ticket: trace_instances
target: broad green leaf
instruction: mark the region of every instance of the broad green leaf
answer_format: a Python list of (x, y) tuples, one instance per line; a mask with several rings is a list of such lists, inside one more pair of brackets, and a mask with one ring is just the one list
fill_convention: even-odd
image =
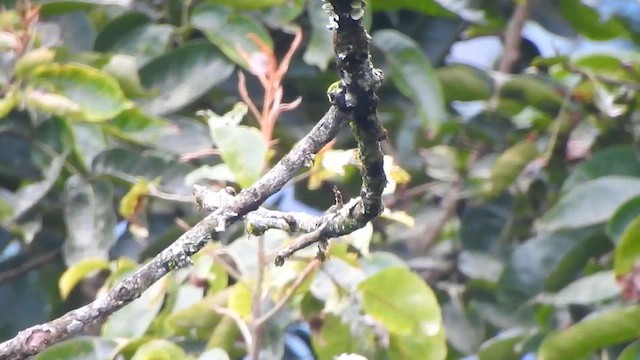
[(298, 27), (298, 25), (291, 23), (304, 11), (306, 0), (292, 0), (287, 3), (287, 6), (274, 7), (266, 10), (261, 13), (261, 18), (269, 28), (280, 29), (285, 30)]
[(140, 76), (144, 87), (157, 94), (153, 99), (141, 100), (142, 107), (151, 114), (156, 115), (168, 114), (181, 109), (201, 97), (215, 85), (225, 80), (233, 72), (233, 66), (210, 44), (206, 41), (195, 40), (149, 62), (140, 71)]
[(345, 353), (349, 353), (358, 351), (358, 341), (355, 341), (350, 331), (349, 324), (341, 319), (340, 317), (333, 314), (327, 314), (324, 319), (323, 324), (319, 332), (313, 334), (313, 348), (317, 355), (319, 360), (331, 359), (335, 359), (338, 354)]
[(105, 25), (95, 39), (94, 50), (100, 52), (106, 52), (114, 50), (114, 47), (120, 39), (128, 34), (135, 29), (144, 25), (149, 24), (150, 19), (146, 14), (135, 12), (127, 12), (122, 15), (115, 18)]
[[(140, 107), (136, 107), (124, 111), (114, 118), (100, 124), (105, 131), (114, 136), (121, 139), (132, 142), (147, 145), (156, 145), (161, 146), (163, 137), (174, 134), (176, 130), (169, 121), (146, 114)], [(188, 136), (182, 133), (179, 135)]]
[(88, 258), (77, 263), (69, 267), (62, 275), (59, 280), (59, 285), (60, 294), (63, 299), (66, 299), (71, 292), (81, 280), (82, 280), (93, 273), (99, 270), (109, 270), (109, 262), (104, 259), (94, 259)]
[(126, 219), (128, 219), (135, 215), (142, 201), (142, 198), (146, 197), (149, 193), (149, 182), (144, 179), (140, 178), (129, 190), (122, 198), (120, 201), (119, 210), (119, 214)]
[(436, 360), (443, 360), (447, 358), (447, 351), (445, 330), (442, 326), (436, 334), (431, 333), (427, 334), (419, 329), (416, 329), (411, 333), (403, 335), (395, 333), (390, 334), (389, 355), (391, 359), (413, 359)]
[(228, 292), (226, 293), (221, 293), (211, 296), (207, 296), (201, 300), (185, 309), (179, 310), (174, 312), (167, 317), (165, 321), (165, 326), (170, 330), (177, 335), (192, 336), (194, 333), (198, 339), (205, 339), (209, 337), (216, 326), (221, 321), (222, 315), (213, 310), (216, 306), (220, 307), (226, 305), (228, 297)]
[(118, 343), (114, 340), (108, 339), (102, 337), (82, 336), (64, 341), (54, 345), (35, 355), (32, 360), (58, 360), (62, 359), (69, 360), (77, 360), (104, 359), (109, 357), (117, 347)]
[(634, 197), (623, 204), (619, 207), (617, 209), (607, 224), (606, 233), (610, 240), (617, 244), (619, 244), (624, 232), (631, 222), (640, 216), (640, 197)]
[(538, 156), (538, 152), (534, 143), (524, 140), (514, 145), (503, 152), (496, 160), (491, 171), (491, 194), (499, 194), (511, 185), (526, 166)]
[(444, 105), (444, 101), (440, 83), (428, 59), (416, 43), (408, 37), (394, 30), (381, 30), (374, 33), (373, 38), (373, 44), (383, 52), (391, 68), (391, 78), (402, 93), (412, 99), (425, 126), (431, 129), (436, 129), (439, 125), (447, 120), (447, 115)]
[(130, 98), (142, 97), (146, 92), (142, 85), (139, 77), (135, 58), (129, 55), (116, 54), (110, 58), (108, 64), (103, 67), (102, 70), (109, 74), (118, 81), (125, 95)]
[(418, 329), (427, 337), (437, 336), (443, 326), (439, 306), (432, 290), (415, 274), (405, 267), (396, 267), (383, 270), (364, 280), (358, 286), (358, 291), (361, 297), (361, 303), (364, 311), (382, 324), (392, 333), (406, 335), (413, 333)]
[(557, 331), (547, 336), (541, 344), (537, 354), (537, 360), (560, 360), (573, 359), (577, 360), (584, 359), (599, 349), (604, 347), (621, 343), (636, 338), (640, 330), (640, 306), (635, 306), (606, 310), (595, 313), (565, 330)]
[(90, 169), (92, 162), (96, 155), (103, 151), (107, 148), (107, 140), (101, 128), (97, 123), (77, 122), (69, 122), (69, 126), (73, 138), (74, 152), (81, 165), (86, 169)]
[(110, 315), (102, 328), (102, 336), (109, 338), (135, 338), (144, 335), (147, 330), (160, 311), (165, 299), (166, 286), (164, 281), (158, 281), (142, 293), (140, 297), (125, 306), (113, 314)]
[(615, 145), (595, 152), (591, 158), (578, 164), (569, 175), (563, 184), (562, 189), (565, 193), (578, 185), (590, 180), (606, 176), (616, 175), (623, 176), (640, 177), (640, 160), (634, 148), (629, 145)]
[(7, 116), (19, 103), (20, 98), (19, 93), (19, 87), (15, 85), (10, 87), (7, 91), (0, 99), (0, 121), (6, 118)]
[(230, 360), (230, 358), (228, 354), (224, 349), (219, 348), (215, 348), (213, 349), (207, 350), (202, 353), (198, 358), (198, 360)]
[(638, 216), (628, 224), (622, 233), (620, 239), (615, 248), (613, 269), (614, 268), (616, 275), (621, 276), (631, 271), (634, 266), (640, 259), (640, 216)]
[(464, 251), (459, 254), (457, 261), (459, 271), (466, 276), (471, 279), (479, 280), (490, 284), (494, 284), (498, 282), (504, 269), (504, 264), (497, 258), (485, 253), (470, 251)]
[(613, 176), (606, 176), (583, 183), (573, 188), (567, 193), (548, 211), (541, 217), (538, 225), (540, 230), (548, 232), (563, 229), (577, 228), (605, 222), (613, 215), (617, 208), (628, 200), (640, 194), (640, 179), (631, 177)]
[(511, 329), (496, 336), (484, 342), (481, 346), (478, 352), (478, 360), (504, 360), (519, 359), (522, 354), (522, 343), (531, 335), (531, 331), (520, 329)]
[[(271, 49), (273, 46), (273, 42), (268, 32), (261, 24), (251, 17), (234, 12), (226, 7), (218, 6), (213, 6), (204, 4), (195, 8), (190, 21), (192, 26), (204, 33), (206, 37), (228, 57), (233, 61), (246, 69), (250, 69), (252, 64), (248, 64), (242, 57), (240, 51), (244, 51), (251, 56), (255, 56), (263, 52), (260, 48), (248, 35), (256, 36), (266, 45)], [(258, 70), (264, 70), (264, 56), (255, 57), (255, 65)]]
[(246, 320), (250, 319), (252, 311), (252, 291), (246, 285), (241, 283), (236, 283), (232, 288), (229, 298), (228, 306), (230, 310), (234, 311), (237, 315)]
[(557, 306), (580, 305), (593, 305), (598, 303), (615, 297), (619, 295), (621, 290), (617, 282), (613, 271), (602, 271), (579, 279), (565, 287), (553, 296), (553, 304)]
[(486, 332), (484, 320), (480, 318), (478, 312), (472, 307), (464, 307), (459, 304), (450, 301), (442, 306), (443, 319), (446, 332), (447, 340), (451, 346), (460, 352), (467, 355), (475, 353), (486, 336)]
[(635, 360), (639, 358), (640, 358), (640, 340), (637, 340), (632, 343), (624, 348), (624, 349), (619, 355), (616, 360)]
[(421, 1), (405, 0), (372, 0), (371, 3), (374, 11), (384, 11), (405, 9), (418, 11), (436, 17), (449, 17), (458, 16), (470, 22), (483, 22), (485, 13), (481, 10), (475, 9), (469, 6), (467, 1), (443, 0), (425, 0)]
[(558, 90), (545, 78), (527, 75), (515, 75), (499, 88), (499, 109), (506, 114), (516, 115), (528, 106), (532, 106), (553, 116), (557, 115), (562, 103), (563, 99)]
[(73, 118), (88, 121), (104, 121), (114, 117), (124, 110), (131, 107), (117, 81), (107, 74), (88, 66), (76, 64), (52, 64), (43, 64), (31, 72), (30, 78), (32, 86), (43, 87), (54, 95), (61, 95), (77, 106), (78, 113), (72, 112), (68, 114)]
[(581, 34), (592, 40), (606, 40), (627, 35), (627, 29), (623, 22), (618, 19), (613, 17), (605, 21), (602, 20), (597, 10), (585, 4), (580, 0), (564, 0), (558, 2), (559, 10), (566, 20)]
[[(154, 59), (164, 54), (170, 46), (172, 38), (176, 30), (174, 27), (168, 24), (151, 24), (141, 24), (137, 26), (131, 25), (133, 28), (125, 34), (117, 38), (113, 44), (109, 44), (111, 52), (116, 53), (129, 55), (134, 57), (139, 68), (144, 66)], [(107, 34), (104, 36), (111, 36), (111, 34)], [(114, 25), (120, 25), (119, 23)]]
[(234, 175), (238, 184), (244, 188), (248, 187), (260, 178), (265, 165), (268, 147), (260, 131), (253, 127), (241, 126), (219, 126), (211, 129), (212, 136), (215, 144), (220, 151), (222, 159)]
[(134, 355), (130, 360), (186, 360), (188, 358), (185, 352), (182, 348), (170, 341), (162, 339), (158, 339), (156, 340), (152, 340), (140, 346)]
[(51, 188), (58, 179), (66, 159), (66, 154), (51, 159), (50, 165), (43, 171), (44, 179), (40, 181), (22, 187), (13, 197), (13, 211), (11, 219), (13, 221), (18, 219), (34, 206), (49, 192)]
[(548, 234), (539, 235), (516, 247), (509, 260), (500, 281), (500, 288), (506, 293), (519, 299), (532, 297), (544, 289), (557, 289), (572, 281), (576, 272), (581, 270), (589, 258), (607, 250), (604, 245), (608, 242), (601, 236), (594, 235), (594, 229), (580, 229), (576, 230), (560, 231)]
[(492, 80), (487, 74), (471, 66), (459, 64), (455, 64), (444, 67), (438, 68), (436, 74), (442, 86), (444, 97), (447, 102), (456, 101), (468, 101), (487, 100), (492, 94)]
[(508, 225), (515, 217), (513, 211), (512, 198), (505, 194), (478, 205), (469, 206), (461, 216), (460, 239), (466, 250), (477, 250), (490, 253), (496, 249), (501, 238), (504, 227)]
[(260, 10), (268, 8), (275, 7), (284, 6), (286, 0), (206, 0), (205, 3), (217, 5), (223, 5), (227, 6), (232, 7), (238, 10)]
[(116, 177), (131, 183), (137, 182), (137, 178), (141, 177), (149, 181), (160, 178), (160, 185), (164, 190), (176, 193), (191, 193), (184, 182), (184, 177), (193, 170), (192, 166), (186, 163), (181, 163), (167, 154), (153, 151), (141, 152), (130, 151), (123, 148), (113, 148), (106, 150), (95, 157), (92, 166), (92, 173), (98, 175), (104, 174)]
[(26, 53), (17, 60), (14, 69), (14, 75), (17, 77), (22, 77), (26, 76), (31, 73), (31, 71), (38, 67), (40, 65), (47, 64), (53, 62), (55, 55), (55, 51), (47, 48), (37, 48)]
[(67, 238), (63, 247), (63, 252), (66, 264), (71, 265), (88, 258), (108, 259), (108, 253), (115, 240), (114, 229), (118, 220), (112, 204), (114, 195), (111, 183), (105, 180), (99, 179), (89, 181), (75, 174), (66, 181), (63, 197), (64, 205), (64, 220), (67, 227)]
[(303, 59), (307, 64), (316, 66), (323, 71), (325, 71), (330, 61), (334, 58), (333, 45), (333, 32), (327, 29), (328, 19), (327, 14), (322, 8), (324, 3), (312, 1), (308, 1), (306, 7), (312, 29), (310, 39), (303, 55)]

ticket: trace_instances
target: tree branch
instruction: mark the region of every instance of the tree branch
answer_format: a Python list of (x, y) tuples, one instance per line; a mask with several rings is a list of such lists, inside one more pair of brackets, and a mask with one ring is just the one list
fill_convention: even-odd
[(510, 73), (513, 67), (520, 58), (520, 45), (522, 37), (521, 34), (525, 23), (529, 16), (532, 0), (521, 0), (518, 3), (509, 21), (505, 31), (504, 48), (503, 54), (500, 60), (497, 70), (503, 73)]
[(191, 265), (190, 256), (196, 253), (215, 237), (216, 231), (223, 231), (227, 226), (236, 221), (249, 212), (255, 210), (270, 196), (280, 189), (303, 167), (310, 155), (317, 153), (323, 146), (333, 139), (348, 118), (348, 114), (333, 106), (309, 133), (260, 180), (233, 198), (182, 235), (175, 242), (138, 270), (113, 288), (106, 294), (87, 305), (83, 306), (47, 323), (31, 327), (18, 333), (15, 337), (0, 344), (0, 359), (10, 360), (27, 358), (40, 352), (49, 346), (81, 332), (88, 326), (108, 316), (140, 296), (145, 290), (172, 270)]
[[(0, 358), (9, 360), (26, 358), (36, 354), (49, 346), (81, 332), (88, 326), (108, 316), (140, 296), (145, 290), (172, 270), (192, 265), (190, 257), (215, 238), (216, 233), (224, 231), (226, 227), (253, 211), (258, 210), (253, 217), (264, 214), (263, 223), (255, 222), (257, 231), (286, 225), (292, 230), (311, 230), (307, 237), (326, 245), (326, 239), (347, 234), (362, 227), (383, 211), (382, 192), (386, 184), (380, 141), (386, 137), (386, 132), (382, 127), (376, 113), (378, 99), (376, 93), (383, 79), (382, 72), (374, 68), (370, 60), (369, 47), (370, 38), (362, 26), (363, 2), (347, 0), (332, 0), (325, 4), (336, 31), (334, 35), (334, 49), (341, 78), (341, 87), (330, 95), (333, 105), (322, 119), (301, 141), (255, 184), (236, 195), (227, 194), (208, 202), (200, 195), (202, 188), (195, 187), (194, 191), (199, 205), (213, 212), (179, 238), (170, 246), (107, 293), (93, 302), (42, 325), (37, 325), (20, 332), (16, 336), (0, 345)], [(258, 209), (263, 202), (290, 181), (312, 156), (334, 138), (347, 119), (351, 119), (351, 128), (358, 145), (358, 157), (361, 162), (362, 183), (360, 195), (343, 206), (334, 206), (321, 218), (299, 217)], [(282, 264), (286, 256), (276, 256), (276, 264)]]

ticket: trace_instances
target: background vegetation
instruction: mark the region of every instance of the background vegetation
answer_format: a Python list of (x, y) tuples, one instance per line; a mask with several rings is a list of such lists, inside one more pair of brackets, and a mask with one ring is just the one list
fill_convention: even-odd
[[(341, 353), (358, 353), (370, 359), (635, 359), (640, 357), (639, 267), (640, 207), (639, 98), (640, 84), (640, 5), (635, 1), (446, 1), (371, 0), (363, 15), (372, 36), (373, 62), (385, 72), (387, 80), (380, 92), (379, 114), (388, 132), (385, 166), (390, 182), (385, 195), (386, 213), (362, 230), (332, 242), (327, 262), (314, 262), (315, 248), (301, 253), (277, 269), (268, 258), (292, 235), (271, 229), (260, 242), (238, 225), (194, 257), (195, 267), (174, 272), (90, 332), (45, 350), (36, 359), (149, 359), (164, 358), (237, 359), (245, 356), (251, 336), (260, 336), (262, 359), (332, 359)], [(0, 1), (0, 158), (0, 340), (10, 339), (22, 328), (54, 318), (89, 301), (157, 253), (205, 215), (194, 209), (190, 185), (248, 187), (298, 141), (328, 109), (326, 90), (337, 79), (328, 17), (321, 1), (287, 0), (113, 0), (61, 1)], [(335, 184), (347, 198), (357, 195), (360, 184), (353, 139), (346, 132), (314, 159), (313, 165), (267, 203), (271, 207), (317, 214), (334, 204), (332, 188)]]

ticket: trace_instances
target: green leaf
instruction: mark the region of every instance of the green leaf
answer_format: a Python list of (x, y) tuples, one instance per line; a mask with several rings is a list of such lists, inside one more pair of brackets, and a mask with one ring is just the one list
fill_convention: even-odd
[(47, 48), (37, 48), (26, 53), (17, 60), (14, 69), (14, 75), (17, 77), (23, 77), (28, 75), (36, 68), (41, 65), (46, 64), (53, 62), (55, 55), (55, 51)]
[(537, 356), (537, 360), (550, 360), (583, 359), (599, 349), (607, 346), (621, 343), (636, 338), (640, 330), (640, 306), (631, 306), (609, 310), (604, 310), (590, 316), (567, 329), (555, 332), (546, 337), (540, 346)]
[(100, 52), (108, 52), (112, 50), (121, 39), (132, 31), (144, 25), (149, 24), (150, 19), (146, 14), (135, 12), (126, 12), (122, 15), (115, 18), (105, 25), (95, 39), (94, 50)]
[(633, 266), (637, 263), (640, 258), (640, 241), (638, 241), (640, 234), (640, 215), (631, 221), (622, 233), (620, 239), (615, 248), (613, 267), (617, 276), (624, 275), (632, 270)]
[(233, 286), (229, 297), (228, 308), (233, 311), (239, 316), (243, 319), (247, 320), (251, 317), (252, 307), (252, 293), (250, 289), (245, 285), (241, 283), (238, 283)]
[(32, 360), (57, 360), (61, 359), (70, 360), (80, 360), (103, 359), (109, 358), (118, 345), (117, 341), (100, 337), (82, 336), (63, 341), (46, 349), (33, 357)]
[(73, 139), (72, 143), (74, 147), (73, 149), (76, 156), (80, 163), (85, 169), (89, 169), (95, 156), (107, 148), (107, 140), (101, 128), (97, 123), (75, 122), (69, 122), (69, 126)]
[(170, 46), (172, 37), (176, 31), (174, 27), (168, 24), (143, 24), (134, 28), (130, 31), (123, 35), (115, 41), (111, 47), (110, 52), (129, 55), (134, 57), (139, 68), (147, 64), (152, 60), (164, 54)]
[(395, 333), (390, 334), (389, 359), (413, 359), (436, 360), (442, 360), (447, 358), (447, 351), (445, 330), (442, 326), (439, 331), (433, 335), (427, 336), (417, 328), (413, 333), (403, 335)]
[(619, 355), (616, 360), (635, 360), (639, 358), (640, 358), (640, 341), (638, 340), (632, 343), (624, 348), (624, 349)]
[(44, 180), (22, 187), (13, 195), (13, 211), (11, 221), (15, 221), (23, 215), (40, 201), (50, 190), (59, 177), (66, 160), (66, 154), (52, 158), (50, 164), (44, 171)]
[(113, 208), (113, 188), (110, 182), (100, 179), (88, 181), (77, 174), (66, 180), (64, 192), (64, 218), (67, 229), (67, 238), (63, 247), (63, 253), (67, 264), (71, 265), (88, 258), (108, 259), (108, 253), (115, 240), (114, 229), (117, 222), (116, 214)]
[(616, 244), (619, 244), (622, 237), (623, 233), (631, 222), (640, 216), (640, 197), (634, 197), (617, 208), (617, 209), (607, 224), (606, 231), (607, 236)]
[[(160, 118), (148, 115), (140, 107), (135, 107), (121, 113), (114, 118), (105, 122), (101, 123), (102, 128), (115, 137), (128, 141), (140, 144), (149, 145), (160, 145), (162, 137), (173, 134), (175, 130), (168, 121)], [(187, 136), (181, 132), (180, 135)]]
[(220, 150), (222, 159), (234, 175), (238, 184), (244, 188), (248, 187), (258, 180), (264, 169), (268, 147), (260, 131), (255, 128), (244, 126), (217, 126), (210, 129), (213, 139), (218, 149)]
[(192, 336), (194, 333), (198, 339), (205, 339), (210, 336), (217, 324), (219, 323), (222, 316), (213, 309), (217, 306), (219, 307), (226, 305), (228, 296), (222, 292), (212, 296), (207, 296), (201, 300), (187, 308), (176, 311), (171, 314), (166, 318), (165, 323), (167, 328), (177, 335)]
[(528, 106), (532, 106), (553, 116), (557, 115), (562, 103), (563, 99), (556, 88), (546, 79), (541, 77), (526, 75), (515, 75), (499, 88), (499, 108), (508, 114), (515, 115)]
[(514, 145), (503, 152), (496, 160), (491, 171), (491, 194), (499, 194), (511, 185), (526, 166), (538, 156), (538, 152), (535, 144), (527, 140), (524, 140)]
[(217, 5), (223, 5), (227, 6), (232, 7), (238, 10), (260, 10), (268, 8), (275, 7), (284, 6), (286, 0), (206, 0), (205, 3)]
[(471, 279), (479, 280), (487, 283), (494, 284), (498, 282), (504, 269), (504, 264), (498, 259), (485, 253), (470, 251), (464, 251), (459, 254), (457, 261), (458, 265), (458, 270), (463, 274)]
[(184, 360), (189, 359), (183, 349), (170, 341), (162, 339), (157, 340), (152, 340), (140, 346), (134, 355), (130, 360)]
[(433, 291), (428, 287), (424, 281), (405, 267), (394, 267), (385, 269), (362, 281), (358, 286), (358, 290), (361, 296), (361, 303), (364, 311), (382, 324), (392, 333), (403, 335), (414, 333), (417, 329), (427, 338), (435, 336), (441, 331), (443, 325), (439, 307)]
[[(268, 32), (261, 23), (248, 16), (233, 12), (226, 7), (203, 4), (195, 8), (190, 21), (192, 26), (204, 33), (208, 40), (218, 47), (223, 53), (233, 61), (246, 69), (252, 68), (242, 57), (238, 48), (250, 55), (263, 52), (260, 48), (249, 36), (249, 34), (256, 36), (266, 45), (271, 49), (273, 48), (273, 42)], [(262, 56), (256, 65), (261, 68), (263, 63), (260, 62), (264, 60)]]
[(435, 129), (448, 118), (445, 108), (441, 86), (433, 69), (428, 59), (416, 43), (408, 37), (395, 30), (381, 30), (374, 33), (373, 38), (373, 44), (383, 52), (391, 68), (391, 78), (402, 93), (412, 99), (425, 126), (431, 129)]
[[(125, 306), (116, 312), (110, 315), (102, 328), (102, 336), (109, 338), (135, 338), (144, 335), (151, 324), (158, 314), (164, 302), (165, 298), (166, 286), (164, 281), (158, 281), (142, 293), (140, 297)], [(161, 359), (159, 358), (148, 358), (151, 359)], [(135, 357), (139, 355), (137, 352)]]
[(127, 55), (116, 54), (110, 58), (108, 64), (103, 67), (102, 70), (109, 74), (118, 81), (125, 95), (130, 98), (141, 97), (146, 93), (145, 89), (141, 86), (141, 81), (139, 77), (135, 58), (131, 56)]
[(404, 9), (418, 11), (436, 17), (449, 17), (458, 16), (470, 22), (483, 22), (484, 18), (484, 14), (482, 10), (477, 10), (468, 6), (464, 2), (452, 0), (424, 0), (420, 1), (408, 0), (373, 0), (371, 3), (374, 11), (387, 11)]
[(548, 211), (540, 219), (539, 230), (549, 232), (562, 229), (577, 228), (605, 222), (611, 217), (618, 207), (628, 200), (640, 194), (640, 179), (628, 177), (614, 176), (607, 176), (586, 182), (573, 188), (565, 195)]
[(213, 349), (207, 350), (202, 353), (198, 358), (198, 360), (230, 360), (230, 358), (228, 354), (224, 349), (219, 348), (215, 348)]
[(607, 40), (627, 35), (627, 29), (623, 22), (614, 17), (606, 21), (602, 21), (597, 10), (585, 4), (580, 0), (564, 0), (558, 2), (559, 10), (566, 20), (581, 34), (592, 40)]
[(579, 279), (567, 286), (554, 295), (553, 300), (554, 305), (559, 306), (566, 306), (575, 304), (582, 305), (592, 305), (615, 297), (619, 295), (621, 291), (620, 287), (616, 281), (615, 275), (613, 271), (604, 271), (595, 273)]
[(139, 176), (149, 181), (159, 178), (161, 179), (160, 184), (164, 190), (176, 193), (191, 193), (184, 182), (184, 177), (193, 170), (192, 166), (186, 163), (181, 163), (167, 154), (153, 151), (142, 152), (131, 151), (121, 148), (112, 148), (104, 151), (96, 156), (92, 165), (92, 173), (98, 175), (106, 174), (119, 178), (132, 184), (137, 182)]
[(484, 342), (481, 346), (478, 352), (478, 360), (506, 360), (517, 359), (522, 356), (522, 343), (531, 335), (531, 331), (520, 329), (511, 329)]
[(303, 60), (310, 65), (316, 66), (323, 71), (325, 71), (330, 61), (334, 58), (333, 45), (333, 32), (327, 29), (328, 20), (326, 12), (322, 9), (323, 3), (313, 1), (309, 1), (306, 5), (307, 12), (309, 17), (309, 21), (311, 25), (311, 35), (303, 56)]
[(234, 67), (210, 44), (206, 41), (197, 40), (189, 43), (175, 50), (153, 60), (144, 66), (140, 71), (140, 76), (144, 87), (157, 93), (157, 96), (147, 100), (141, 100), (142, 107), (151, 114), (156, 115), (168, 114), (181, 109), (201, 97), (215, 85), (225, 80), (232, 72)]
[(484, 72), (471, 66), (459, 64), (455, 64), (444, 67), (438, 68), (436, 74), (439, 80), (442, 85), (444, 97), (447, 102), (456, 101), (472, 101), (485, 100), (489, 99), (492, 94), (493, 88), (491, 78)]
[(581, 229), (577, 230), (560, 231), (548, 234), (539, 235), (526, 241), (515, 248), (503, 273), (500, 283), (501, 289), (506, 293), (519, 299), (532, 297), (544, 289), (556, 288), (561, 287), (572, 280), (575, 272), (579, 271), (593, 254), (601, 252), (602, 244), (607, 240), (594, 235), (594, 229)]
[(618, 145), (605, 148), (594, 153), (591, 158), (578, 164), (565, 181), (562, 187), (562, 192), (567, 192), (571, 189), (584, 182), (605, 176), (617, 175), (622, 176), (640, 177), (640, 162), (638, 155), (633, 147), (629, 145)]
[(358, 343), (350, 332), (349, 323), (342, 320), (339, 316), (332, 314), (327, 314), (324, 319), (323, 324), (319, 332), (314, 332), (313, 341), (313, 348), (319, 359), (334, 359), (340, 354), (358, 351)]
[(99, 270), (109, 270), (109, 262), (104, 259), (85, 259), (69, 267), (62, 275), (59, 280), (59, 285), (60, 294), (63, 299), (66, 299), (71, 292), (79, 282), (93, 273)]
[(75, 119), (89, 121), (103, 121), (114, 117), (124, 110), (132, 106), (125, 97), (117, 81), (107, 74), (88, 66), (76, 64), (59, 64), (54, 63), (41, 65), (31, 73), (30, 79), (33, 86), (39, 86), (53, 92), (52, 95), (61, 95), (77, 106), (77, 112), (72, 111), (68, 114)]

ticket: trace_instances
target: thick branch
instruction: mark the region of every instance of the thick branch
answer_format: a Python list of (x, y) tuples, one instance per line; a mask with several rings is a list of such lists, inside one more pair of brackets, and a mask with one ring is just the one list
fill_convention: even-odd
[[(358, 158), (361, 163), (362, 184), (359, 197), (342, 206), (338, 206), (326, 212), (317, 228), (301, 237), (278, 252), (275, 261), (276, 265), (282, 265), (285, 259), (297, 251), (316, 242), (324, 243), (327, 239), (347, 234), (364, 226), (383, 211), (382, 194), (387, 182), (383, 167), (383, 155), (379, 141), (386, 139), (386, 131), (382, 126), (377, 115), (378, 98), (376, 92), (384, 78), (382, 72), (374, 67), (370, 59), (370, 37), (362, 25), (362, 9), (364, 2), (356, 1), (330, 0), (331, 7), (326, 7), (335, 23), (332, 27), (336, 27), (334, 35), (334, 49), (341, 78), (341, 88), (330, 95), (333, 103), (343, 110), (352, 114), (351, 129), (358, 146)], [(324, 255), (321, 247), (319, 255)]]
[(18, 333), (17, 336), (0, 344), (0, 360), (24, 359), (40, 352), (49, 346), (81, 332), (86, 327), (111, 314), (137, 298), (148, 288), (172, 270), (190, 265), (190, 256), (196, 253), (215, 237), (215, 231), (220, 231), (249, 212), (258, 208), (263, 201), (283, 187), (304, 165), (309, 157), (314, 154), (335, 137), (347, 118), (347, 114), (333, 106), (311, 131), (259, 181), (233, 198), (204, 219), (140, 269), (110, 290), (107, 294), (86, 305), (47, 323), (31, 327)]

